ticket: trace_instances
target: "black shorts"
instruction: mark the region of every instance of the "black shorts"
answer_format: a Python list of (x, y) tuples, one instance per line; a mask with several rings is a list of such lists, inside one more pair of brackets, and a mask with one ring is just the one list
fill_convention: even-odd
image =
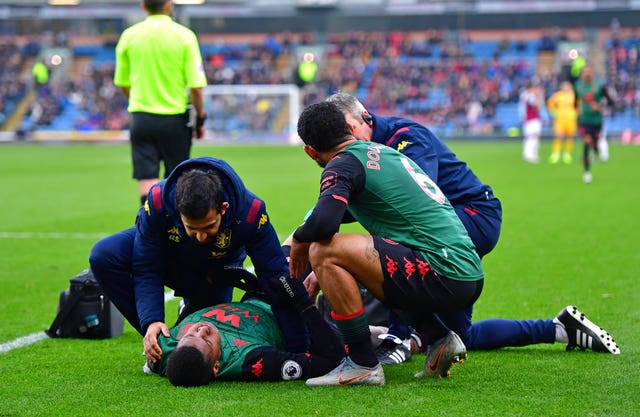
[(595, 124), (587, 123), (579, 123), (579, 132), (582, 137), (589, 136), (597, 141), (600, 135), (602, 128), (602, 123)]
[(418, 312), (442, 312), (462, 310), (472, 305), (478, 298), (482, 290), (484, 280), (466, 281), (451, 279), (439, 275), (434, 271), (421, 253), (394, 242), (373, 235), (374, 245), (379, 254), (384, 277), (383, 287), (385, 299), (383, 304), (389, 308)]
[(132, 122), (130, 132), (130, 137), (132, 149), (133, 178), (138, 180), (160, 178), (160, 161), (164, 162), (164, 179), (180, 163), (189, 158), (192, 140), (192, 129), (189, 125), (188, 113), (176, 115), (158, 115), (139, 112), (134, 112), (132, 116)]

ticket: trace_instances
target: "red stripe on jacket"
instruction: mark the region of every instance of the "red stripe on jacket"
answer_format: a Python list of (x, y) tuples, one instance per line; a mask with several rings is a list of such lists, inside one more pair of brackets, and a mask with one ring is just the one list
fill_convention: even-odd
[(407, 127), (404, 127), (396, 131), (386, 143), (385, 145), (388, 146), (392, 145), (391, 144), (399, 134), (411, 130)]
[(152, 197), (153, 205), (155, 210), (161, 209), (163, 205), (162, 202), (161, 187), (157, 186), (152, 189)]
[(259, 199), (255, 198), (252, 203), (250, 209), (246, 218), (246, 221), (250, 223), (254, 223), (255, 221), (261, 205), (261, 201)]

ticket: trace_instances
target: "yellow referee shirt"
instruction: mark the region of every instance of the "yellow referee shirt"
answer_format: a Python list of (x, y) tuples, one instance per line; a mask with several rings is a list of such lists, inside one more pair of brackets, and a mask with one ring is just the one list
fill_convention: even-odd
[(117, 86), (130, 88), (128, 111), (167, 115), (181, 114), (186, 111), (188, 100), (187, 92), (189, 88), (201, 88), (207, 85), (198, 42), (194, 32), (165, 15), (149, 15), (145, 20), (135, 24), (123, 31), (116, 47), (116, 65), (113, 83)]

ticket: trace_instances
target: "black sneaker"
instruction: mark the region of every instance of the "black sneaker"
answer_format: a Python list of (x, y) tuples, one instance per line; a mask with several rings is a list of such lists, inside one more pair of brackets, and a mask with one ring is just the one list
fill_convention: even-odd
[(382, 334), (377, 337), (382, 340), (381, 344), (375, 349), (376, 356), (381, 365), (399, 364), (411, 360), (410, 339), (405, 342), (396, 336), (391, 334)]
[(557, 316), (555, 321), (564, 327), (568, 335), (568, 342), (566, 350), (571, 351), (576, 348), (585, 349), (592, 349), (593, 351), (606, 353), (617, 354), (621, 353), (620, 349), (615, 341), (607, 331), (588, 320), (585, 315), (574, 306), (566, 306)]

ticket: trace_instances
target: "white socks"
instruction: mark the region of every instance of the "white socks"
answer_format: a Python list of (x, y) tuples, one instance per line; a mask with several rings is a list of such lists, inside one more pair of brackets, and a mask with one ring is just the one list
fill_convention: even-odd
[(557, 318), (554, 318), (553, 321), (555, 325), (556, 334), (555, 339), (556, 342), (567, 343), (569, 342), (568, 337), (568, 335), (564, 326)]

